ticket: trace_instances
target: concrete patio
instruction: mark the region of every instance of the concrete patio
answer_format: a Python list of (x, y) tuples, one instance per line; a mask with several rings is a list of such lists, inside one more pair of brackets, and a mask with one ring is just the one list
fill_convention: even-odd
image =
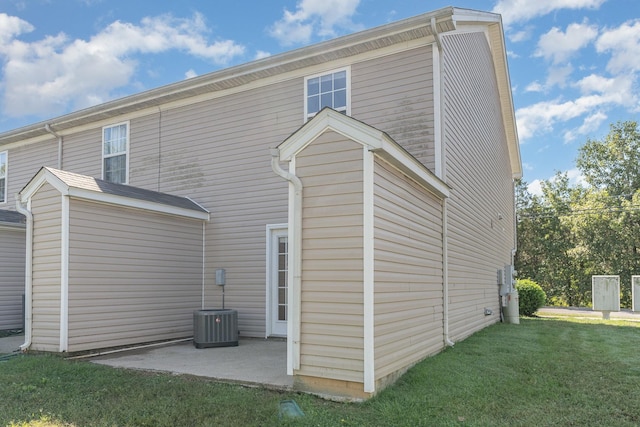
[(167, 372), (177, 374), (191, 375), (247, 385), (257, 385), (268, 388), (289, 390), (293, 384), (293, 377), (286, 374), (286, 340), (251, 339), (247, 338), (239, 340), (239, 345), (235, 347), (218, 347), (199, 349), (195, 348), (191, 340), (168, 345), (127, 350), (88, 358), (91, 362), (119, 368)]

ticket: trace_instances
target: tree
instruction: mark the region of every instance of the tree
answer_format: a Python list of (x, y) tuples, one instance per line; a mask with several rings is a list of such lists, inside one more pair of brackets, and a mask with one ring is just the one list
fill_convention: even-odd
[(621, 276), (622, 305), (629, 306), (631, 301), (631, 275), (640, 274), (640, 255), (638, 246), (640, 242), (640, 175), (638, 168), (640, 161), (640, 132), (636, 121), (626, 121), (611, 125), (609, 134), (602, 140), (588, 140), (580, 149), (576, 163), (591, 189), (578, 208), (586, 212), (577, 229), (592, 261), (594, 270), (599, 270), (599, 274), (617, 274)]
[(579, 150), (576, 165), (584, 176), (587, 183), (598, 190), (606, 190), (611, 197), (622, 197), (627, 200), (631, 200), (636, 190), (640, 189), (640, 175), (637, 168), (640, 163), (640, 133), (636, 121), (626, 121), (610, 125), (610, 132), (602, 141), (589, 139)]

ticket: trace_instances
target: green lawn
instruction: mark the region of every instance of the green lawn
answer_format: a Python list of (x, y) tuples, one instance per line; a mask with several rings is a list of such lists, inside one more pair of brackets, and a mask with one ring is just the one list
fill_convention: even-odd
[[(120, 370), (81, 361), (67, 361), (51, 356), (23, 356), (0, 362), (0, 426), (8, 425), (41, 427), (72, 426), (270, 426), (278, 425), (321, 426), (640, 426), (640, 322), (540, 318), (522, 320), (520, 325), (499, 324), (486, 329), (436, 356), (422, 362), (374, 399), (364, 403), (334, 403), (304, 394), (284, 393), (212, 382), (203, 379)], [(305, 414), (304, 418), (280, 420), (278, 416), (279, 401), (294, 399)]]

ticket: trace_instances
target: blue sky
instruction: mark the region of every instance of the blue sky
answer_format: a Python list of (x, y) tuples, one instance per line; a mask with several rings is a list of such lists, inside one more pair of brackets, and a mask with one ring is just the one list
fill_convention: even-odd
[(458, 7), (502, 13), (505, 29), (509, 63), (525, 179), (533, 192), (538, 191), (539, 181), (553, 176), (556, 171), (566, 171), (576, 184), (582, 180), (575, 168), (576, 149), (588, 139), (600, 139), (608, 133), (609, 124), (621, 120), (640, 120), (640, 0), (460, 0), (456, 2), (433, 0), (304, 0), (236, 1), (187, 0), (168, 2), (153, 0), (0, 0), (0, 133), (113, 99), (231, 66), (451, 5)]

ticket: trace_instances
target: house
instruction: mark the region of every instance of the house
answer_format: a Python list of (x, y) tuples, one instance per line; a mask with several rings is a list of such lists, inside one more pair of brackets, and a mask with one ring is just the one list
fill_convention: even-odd
[(25, 288), (25, 217), (14, 210), (0, 210), (0, 266), (0, 330), (17, 330), (23, 328), (23, 315), (22, 298)]
[(287, 337), (287, 368), (298, 389), (365, 399), (381, 390), (415, 363), (501, 319), (497, 271), (512, 263), (515, 241), (514, 181), (522, 172), (501, 19), (497, 14), (449, 7), (415, 17), (183, 81), (0, 134), (0, 155), (6, 171), (0, 209), (20, 211), (26, 218), (25, 242), (1, 242), (19, 252), (26, 247), (25, 272), (26, 316), (26, 351), (75, 352), (192, 335), (192, 312), (203, 307), (221, 307), (223, 289), (215, 284), (216, 269), (226, 269), (225, 304), (237, 310), (241, 337)]

